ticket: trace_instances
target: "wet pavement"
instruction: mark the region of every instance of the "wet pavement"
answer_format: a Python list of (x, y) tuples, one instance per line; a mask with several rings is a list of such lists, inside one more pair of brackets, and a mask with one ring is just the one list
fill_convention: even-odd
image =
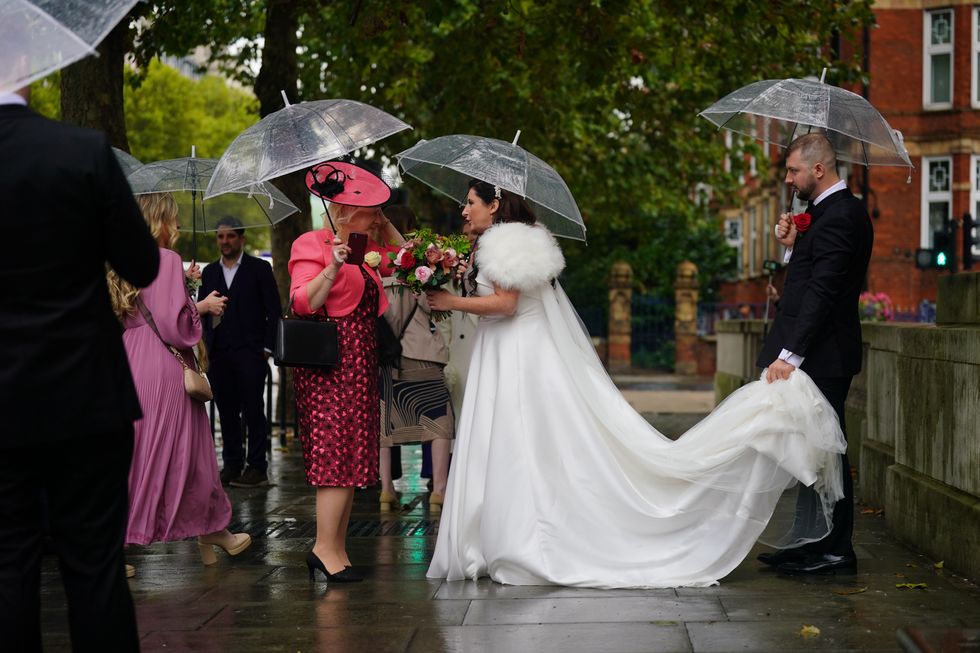
[[(980, 627), (980, 588), (899, 544), (886, 532), (883, 517), (868, 507), (858, 517), (855, 540), (860, 572), (855, 576), (782, 578), (753, 560), (758, 549), (717, 587), (704, 589), (616, 590), (501, 586), (488, 581), (448, 582), (424, 578), (434, 544), (438, 520), (428, 511), (424, 481), (418, 478), (418, 447), (404, 447), (403, 511), (380, 514), (375, 489), (357, 492), (349, 539), (351, 560), (369, 576), (364, 583), (332, 586), (308, 580), (304, 559), (314, 540), (313, 493), (304, 483), (300, 447), (290, 438), (288, 451), (276, 447), (270, 469), (274, 485), (265, 489), (228, 489), (234, 509), (233, 529), (249, 531), (253, 546), (235, 559), (220, 553), (217, 566), (203, 568), (193, 540), (131, 548), (126, 556), (138, 573), (131, 581), (144, 651), (420, 652), (455, 651), (697, 651), (900, 651), (898, 629), (919, 626), (938, 639), (948, 632)], [(55, 558), (44, 557), (42, 613), (46, 651), (69, 650), (65, 606)], [(805, 624), (820, 630), (818, 635), (803, 637), (800, 633)], [(903, 583), (925, 583), (920, 589), (898, 589)]]

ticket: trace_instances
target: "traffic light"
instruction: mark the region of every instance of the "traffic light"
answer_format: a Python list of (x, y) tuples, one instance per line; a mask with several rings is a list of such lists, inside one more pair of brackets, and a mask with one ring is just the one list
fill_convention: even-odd
[(942, 229), (933, 231), (933, 247), (929, 249), (917, 249), (915, 257), (916, 267), (922, 269), (950, 269), (954, 263), (954, 258), (952, 250), (954, 240), (952, 232), (946, 229)]
[(964, 269), (971, 269), (974, 257), (973, 252), (974, 248), (980, 247), (980, 225), (968, 212), (963, 215), (963, 247), (962, 252)]
[(934, 231), (933, 235), (934, 267), (942, 269), (948, 268), (952, 264), (953, 256), (952, 248), (953, 242), (952, 233), (944, 229)]

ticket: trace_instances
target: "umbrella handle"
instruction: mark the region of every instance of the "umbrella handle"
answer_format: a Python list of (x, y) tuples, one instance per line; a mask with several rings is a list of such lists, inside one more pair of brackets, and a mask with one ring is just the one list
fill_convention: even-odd
[(336, 236), (337, 234), (336, 228), (334, 225), (333, 221), (326, 203), (323, 197), (321, 195), (320, 199), (324, 209), (324, 213), (330, 225), (332, 233)]

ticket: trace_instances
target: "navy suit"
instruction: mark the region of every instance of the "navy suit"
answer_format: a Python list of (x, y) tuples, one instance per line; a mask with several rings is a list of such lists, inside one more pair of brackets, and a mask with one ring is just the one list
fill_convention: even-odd
[[(271, 267), (266, 261), (244, 253), (230, 288), (226, 286), (221, 260), (213, 262), (204, 267), (198, 296), (200, 300), (216, 290), (229, 300), (217, 327), (213, 327), (213, 318), (209, 314), (203, 318), (204, 336), (210, 359), (209, 374), (221, 423), (224, 469), (240, 471), (247, 461), (248, 466), (263, 472), (267, 470), (266, 454), (269, 438), (269, 426), (264, 412), (263, 389), (268, 367), (264, 352), (272, 349), (281, 309), (280, 298)], [(242, 416), (248, 427), (247, 457), (242, 436)]]
[(122, 341), (122, 329), (112, 311), (104, 273), (107, 261), (122, 277), (140, 288), (151, 284), (159, 268), (159, 253), (104, 134), (47, 120), (19, 104), (0, 106), (0, 227), (9, 246), (0, 260), (0, 413), (0, 603), (0, 648), (12, 651), (41, 650), (40, 609), (40, 571), (43, 498), (48, 502), (48, 524), (57, 551), (68, 604), (72, 645), (75, 650), (138, 651), (134, 609), (124, 570), (123, 545), (128, 513), (128, 478), (133, 448), (132, 422), (142, 415)]
[[(759, 367), (766, 367), (777, 359), (783, 348), (805, 358), (800, 368), (809, 375), (834, 408), (846, 437), (844, 408), (852, 377), (861, 370), (862, 352), (861, 330), (858, 311), (858, 299), (864, 285), (873, 244), (873, 228), (869, 217), (861, 202), (847, 188), (830, 195), (810, 210), (811, 224), (808, 230), (797, 235), (776, 317), (757, 360)], [(842, 464), (845, 497), (835, 505), (832, 532), (823, 540), (805, 546), (806, 550), (816, 554), (853, 555), (851, 540), (853, 528), (853, 487), (848, 458), (845, 453)]]

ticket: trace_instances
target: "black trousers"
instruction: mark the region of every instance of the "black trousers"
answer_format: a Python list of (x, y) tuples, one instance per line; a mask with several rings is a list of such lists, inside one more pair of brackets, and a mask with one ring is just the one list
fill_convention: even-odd
[(67, 441), (0, 450), (0, 647), (5, 651), (41, 651), (40, 598), (41, 543), (44, 526), (42, 503), (46, 502), (48, 524), (58, 558), (68, 604), (69, 624), (73, 651), (139, 651), (139, 642), (133, 603), (124, 570), (123, 548), (128, 516), (128, 478), (133, 448), (132, 426), (119, 432), (78, 437)]
[[(265, 472), (268, 466), (266, 457), (269, 441), (269, 426), (264, 410), (264, 400), (263, 389), (269, 365), (260, 349), (213, 350), (208, 374), (221, 423), (223, 445), (222, 458), (225, 469), (242, 470), (246, 462), (249, 467)], [(248, 430), (247, 453), (242, 434), (243, 416)]]
[[(848, 456), (844, 453), (841, 466), (844, 496), (835, 506), (833, 516), (833, 527), (830, 533), (822, 540), (804, 546), (805, 551), (815, 554), (854, 555), (852, 543), (854, 517), (854, 502), (853, 483)], [(845, 403), (853, 377), (838, 377), (836, 378), (812, 378), (815, 384), (824, 395), (833, 408), (839, 419), (841, 428), (847, 438), (845, 418)]]

